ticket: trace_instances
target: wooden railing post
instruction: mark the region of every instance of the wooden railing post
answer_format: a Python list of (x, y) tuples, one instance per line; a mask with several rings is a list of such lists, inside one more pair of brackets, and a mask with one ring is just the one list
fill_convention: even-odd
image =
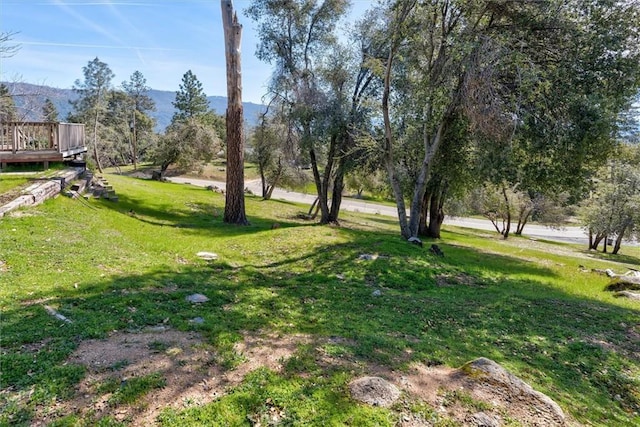
[(18, 148), (18, 136), (19, 138), (18, 132), (18, 128), (16, 123), (12, 123), (11, 125), (12, 129), (13, 149), (12, 151), (14, 155), (17, 152)]

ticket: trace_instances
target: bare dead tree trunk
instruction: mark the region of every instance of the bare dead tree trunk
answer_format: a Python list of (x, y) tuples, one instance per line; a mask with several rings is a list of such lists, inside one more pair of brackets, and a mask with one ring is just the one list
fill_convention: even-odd
[(225, 47), (227, 70), (227, 98), (228, 103), (226, 115), (227, 141), (227, 166), (226, 189), (226, 199), (224, 217), (224, 222), (241, 225), (248, 225), (249, 223), (246, 217), (244, 199), (244, 173), (243, 169), (244, 157), (243, 141), (244, 143), (241, 68), (241, 46), (242, 26), (238, 21), (237, 14), (235, 13), (232, 0), (221, 0), (222, 16), (225, 40)]

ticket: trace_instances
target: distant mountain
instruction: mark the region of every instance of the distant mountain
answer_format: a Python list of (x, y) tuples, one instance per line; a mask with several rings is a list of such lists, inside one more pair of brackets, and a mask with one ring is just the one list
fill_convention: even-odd
[[(77, 95), (70, 89), (62, 89), (26, 83), (17, 83), (3, 82), (9, 89), (14, 98), (14, 102), (20, 111), (20, 115), (28, 120), (40, 120), (42, 107), (47, 98), (52, 100), (59, 114), (60, 120), (64, 121), (72, 110), (70, 101), (76, 99)], [(156, 132), (162, 132), (170, 122), (175, 110), (172, 103), (175, 99), (176, 92), (155, 90), (151, 89), (148, 94), (156, 103), (156, 111), (149, 113), (156, 121)], [(248, 127), (255, 127), (258, 122), (259, 115), (267, 107), (263, 105), (247, 102), (243, 103), (245, 120)], [(226, 97), (210, 96), (208, 99), (210, 108), (220, 115), (225, 114), (227, 103)]]

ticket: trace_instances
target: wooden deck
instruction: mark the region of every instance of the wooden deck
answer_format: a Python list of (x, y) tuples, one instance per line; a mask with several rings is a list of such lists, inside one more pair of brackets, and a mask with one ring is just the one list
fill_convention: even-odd
[(41, 162), (60, 161), (71, 158), (76, 155), (88, 151), (85, 142), (84, 124), (78, 124), (51, 122), (9, 122), (0, 124), (0, 162), (4, 168), (7, 163)]

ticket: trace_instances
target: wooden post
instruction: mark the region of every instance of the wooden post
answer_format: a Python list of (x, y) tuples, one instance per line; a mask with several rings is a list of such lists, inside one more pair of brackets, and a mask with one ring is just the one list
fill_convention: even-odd
[(224, 217), (224, 222), (242, 225), (249, 225), (245, 214), (244, 193), (244, 147), (242, 92), (241, 65), (241, 46), (242, 26), (238, 21), (237, 14), (235, 13), (232, 0), (221, 0), (222, 15), (225, 43), (227, 82), (227, 100), (228, 104), (226, 113), (227, 147), (226, 199)]
[(16, 123), (12, 123), (11, 128), (12, 126), (13, 151), (12, 149), (13, 154), (17, 154), (16, 153), (18, 149), (18, 137), (19, 139), (18, 131), (18, 127)]

